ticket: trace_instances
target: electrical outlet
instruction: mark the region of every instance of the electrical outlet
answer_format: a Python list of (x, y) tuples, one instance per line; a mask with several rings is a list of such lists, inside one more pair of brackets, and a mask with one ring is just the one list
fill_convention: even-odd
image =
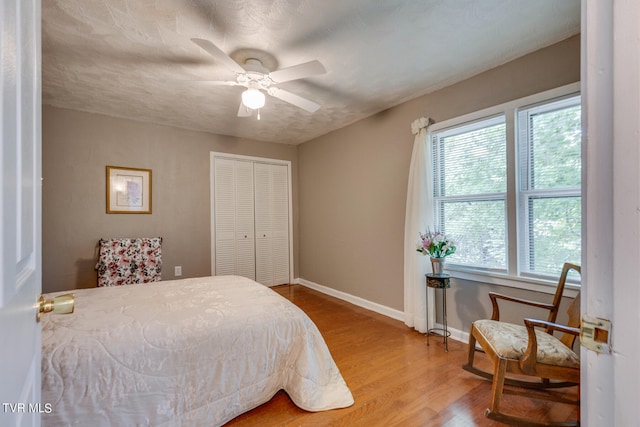
[(174, 276), (178, 277), (181, 276), (182, 276), (182, 267), (180, 266), (175, 266), (174, 269)]

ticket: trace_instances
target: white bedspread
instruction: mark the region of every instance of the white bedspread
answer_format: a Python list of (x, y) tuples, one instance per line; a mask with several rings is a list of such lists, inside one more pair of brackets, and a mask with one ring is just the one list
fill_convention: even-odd
[[(353, 399), (317, 328), (304, 312), (275, 292), (251, 280), (235, 276), (219, 276), (159, 282), (151, 284), (76, 290), (75, 313), (70, 315), (44, 315), (42, 326), (42, 402), (53, 404), (52, 413), (42, 415), (43, 426), (218, 426), (267, 401), (280, 389), (284, 389), (297, 406), (311, 412), (351, 406)], [(45, 295), (49, 298), (60, 293)]]

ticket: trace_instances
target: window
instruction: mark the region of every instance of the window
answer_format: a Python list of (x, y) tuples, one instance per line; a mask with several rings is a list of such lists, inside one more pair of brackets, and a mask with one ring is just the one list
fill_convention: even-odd
[(520, 257), (520, 269), (523, 273), (555, 275), (562, 267), (564, 261), (580, 263), (581, 237), (581, 119), (580, 96), (575, 96), (568, 99), (553, 101), (518, 111), (518, 136), (519, 182), (518, 214)]
[(580, 96), (569, 92), (572, 86), (510, 103), (434, 126), (431, 141), (433, 165), (434, 215), (436, 227), (456, 241), (458, 252), (448, 257), (449, 270), (468, 271), (489, 275), (501, 275), (519, 279), (549, 279), (558, 277), (564, 261), (580, 263), (581, 253), (581, 125)]
[(432, 142), (434, 165), (434, 194), (436, 210), (435, 218), (440, 230), (458, 242), (457, 252), (449, 257), (450, 262), (469, 266), (501, 270), (505, 270), (507, 261), (506, 242), (506, 196), (507, 184), (506, 139), (505, 116), (500, 116), (452, 128), (433, 135)]

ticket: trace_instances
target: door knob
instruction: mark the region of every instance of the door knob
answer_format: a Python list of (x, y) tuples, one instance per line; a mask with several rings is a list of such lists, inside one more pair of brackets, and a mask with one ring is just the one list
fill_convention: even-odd
[(41, 293), (38, 302), (38, 310), (36, 314), (37, 321), (39, 322), (43, 313), (53, 312), (59, 314), (69, 314), (74, 312), (75, 294), (65, 294), (54, 297), (52, 300), (45, 300)]

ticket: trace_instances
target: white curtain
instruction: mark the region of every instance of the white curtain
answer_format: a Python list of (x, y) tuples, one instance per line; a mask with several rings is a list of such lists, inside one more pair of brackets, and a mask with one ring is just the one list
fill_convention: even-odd
[(433, 123), (432, 119), (423, 117), (414, 121), (410, 126), (415, 137), (409, 174), (406, 207), (404, 246), (404, 306), (405, 324), (421, 332), (427, 332), (427, 313), (426, 292), (429, 292), (428, 326), (433, 327), (435, 323), (434, 289), (426, 287), (425, 274), (431, 272), (430, 260), (416, 251), (420, 231), (425, 231), (427, 227), (434, 230), (432, 209), (433, 197), (432, 170), (431, 152), (429, 148), (430, 134), (428, 128)]

